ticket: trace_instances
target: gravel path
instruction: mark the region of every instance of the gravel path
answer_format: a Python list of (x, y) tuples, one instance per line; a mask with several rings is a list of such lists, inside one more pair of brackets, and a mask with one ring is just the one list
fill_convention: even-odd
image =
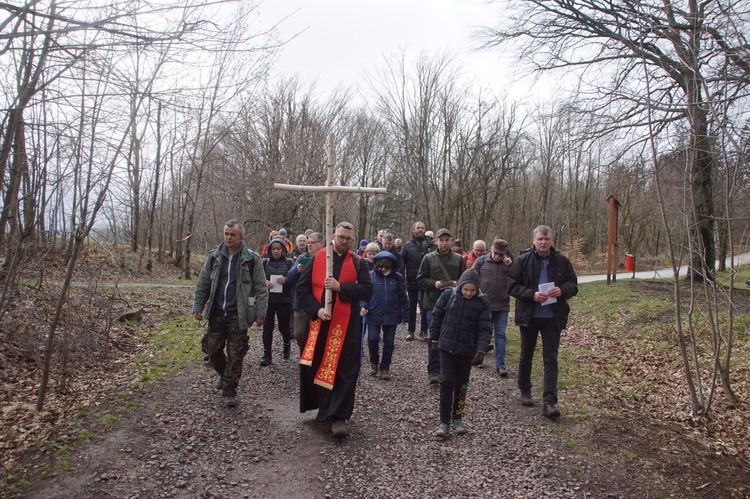
[[(497, 378), (489, 355), (485, 368), (473, 368), (465, 418), (470, 433), (440, 441), (431, 436), (438, 422), (438, 387), (426, 384), (426, 346), (423, 341), (405, 342), (405, 330), (399, 329), (390, 380), (383, 381), (363, 373), (357, 392), (356, 411), (348, 426), (352, 436), (340, 442), (331, 438), (329, 426), (314, 422), (314, 413), (298, 413), (298, 368), (296, 362), (280, 360), (281, 336), (274, 338), (274, 363), (268, 368), (260, 368), (261, 334), (253, 330), (236, 409), (223, 408), (219, 393), (213, 388), (214, 374), (200, 359), (165, 382), (152, 384), (143, 392), (128, 398), (139, 403), (123, 409), (114, 428), (79, 446), (69, 460), (71, 470), (40, 480), (22, 496), (49, 499), (59, 497), (116, 497), (129, 498), (172, 497), (355, 498), (442, 497), (587, 497), (586, 485), (576, 478), (586, 465), (566, 458), (561, 439), (554, 434), (556, 424), (542, 417), (540, 403), (531, 408), (520, 406), (514, 375), (504, 379)], [(538, 400), (541, 394), (540, 380), (535, 380), (534, 397)], [(509, 330), (509, 341), (518, 341)]]

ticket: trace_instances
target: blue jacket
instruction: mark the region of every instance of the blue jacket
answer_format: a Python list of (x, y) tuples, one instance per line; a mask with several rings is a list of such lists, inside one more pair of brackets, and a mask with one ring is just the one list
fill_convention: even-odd
[[(300, 310), (299, 301), (297, 296), (296, 289), (297, 282), (301, 274), (302, 273), (296, 269), (300, 263), (295, 263), (289, 270), (287, 274), (287, 284), (292, 287), (293, 293), (293, 310), (298, 311)], [(312, 256), (309, 251), (303, 253), (298, 256), (297, 262), (302, 258), (311, 258)]]
[(490, 303), (486, 295), (479, 293), (471, 299), (464, 299), (460, 288), (468, 282), (472, 282), (479, 288), (479, 275), (475, 270), (469, 269), (462, 274), (456, 288), (449, 288), (443, 290), (432, 312), (432, 321), (430, 326), (431, 340), (437, 343), (440, 349), (455, 355), (474, 356), (478, 350), (486, 353), (493, 332), (493, 327), (490, 309)]
[(370, 300), (360, 302), (361, 307), (368, 309), (367, 320), (368, 324), (379, 325), (396, 325), (402, 322), (408, 322), (409, 316), (409, 305), (404, 276), (395, 270), (396, 258), (385, 249), (375, 256), (374, 261), (386, 258), (393, 262), (394, 268), (387, 277), (378, 269), (370, 270), (370, 276), (373, 286), (373, 293)]

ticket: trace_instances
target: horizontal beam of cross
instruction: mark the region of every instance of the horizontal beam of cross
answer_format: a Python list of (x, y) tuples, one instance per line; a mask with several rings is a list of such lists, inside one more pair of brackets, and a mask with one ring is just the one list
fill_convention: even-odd
[(387, 188), (377, 188), (357, 186), (310, 186), (274, 183), (274, 188), (280, 190), (301, 192), (316, 193), (341, 192), (350, 193), (366, 193), (383, 194), (387, 193)]

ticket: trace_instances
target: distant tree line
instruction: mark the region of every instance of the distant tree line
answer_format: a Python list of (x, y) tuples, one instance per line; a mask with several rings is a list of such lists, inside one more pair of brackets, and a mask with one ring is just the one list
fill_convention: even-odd
[(621, 202), (620, 249), (641, 256), (666, 255), (667, 240), (674, 259), (689, 260), (694, 276), (713, 276), (715, 258), (748, 246), (749, 180), (748, 88), (750, 84), (750, 56), (747, 39), (750, 1), (665, 2), (522, 0), (479, 34), (487, 50), (513, 48), (521, 61), (516, 70), (565, 72), (577, 82), (577, 91), (534, 104), (497, 94), (461, 79), (461, 58), (451, 53), (392, 54), (370, 72), (368, 84), (356, 90), (345, 86), (326, 94), (292, 76), (268, 78), (281, 40), (253, 24), (260, 8), (255, 1), (209, 2), (202, 0), (80, 2), (71, 0), (0, 5), (0, 60), (4, 101), (0, 126), (0, 250), (4, 256), (0, 319), (20, 279), (18, 266), (24, 255), (57, 245), (66, 249), (70, 276), (82, 243), (90, 236), (128, 247), (138, 256), (138, 267), (150, 270), (153, 257), (178, 265), (189, 278), (193, 252), (204, 253), (220, 239), (222, 222), (232, 217), (244, 221), (250, 246), (260, 248), (270, 230), (285, 227), (293, 234), (324, 227), (324, 196), (273, 190), (274, 182), (319, 185), (325, 183), (326, 136), (335, 134), (337, 154), (336, 185), (387, 186), (388, 195), (338, 195), (334, 219), (353, 221), (364, 238), (383, 228), (406, 238), (414, 221), (422, 219), (431, 230), (446, 226), (465, 241), (502, 235), (517, 249), (528, 246), (532, 228), (543, 223), (556, 229), (558, 243), (595, 265), (607, 248), (607, 198), (612, 194)]

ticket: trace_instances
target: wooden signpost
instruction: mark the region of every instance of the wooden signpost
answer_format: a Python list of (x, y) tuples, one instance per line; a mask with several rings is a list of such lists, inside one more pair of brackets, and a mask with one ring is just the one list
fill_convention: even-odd
[(618, 200), (612, 195), (608, 196), (609, 212), (608, 234), (607, 255), (607, 283), (609, 286), (610, 280), (616, 283), (618, 243), (618, 215), (620, 204)]
[[(334, 176), (335, 158), (334, 138), (333, 134), (329, 134), (328, 139), (328, 149), (327, 181), (325, 186), (312, 186), (275, 183), (274, 188), (281, 190), (308, 193), (326, 193), (326, 228), (325, 232), (327, 253), (327, 277), (333, 277), (333, 244), (332, 233), (334, 228), (333, 223), (334, 193), (338, 192), (353, 193), (386, 194), (387, 188), (380, 188), (349, 186), (337, 186), (333, 185)], [(331, 313), (332, 301), (332, 293), (330, 289), (326, 289), (325, 300), (325, 308), (327, 312)]]

